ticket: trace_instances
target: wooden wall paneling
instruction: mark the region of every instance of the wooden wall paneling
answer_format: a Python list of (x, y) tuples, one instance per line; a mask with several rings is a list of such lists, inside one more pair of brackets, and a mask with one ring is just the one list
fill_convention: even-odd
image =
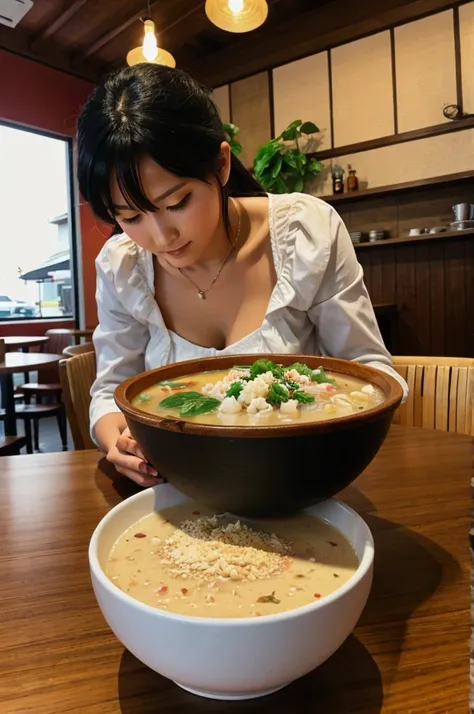
[(397, 302), (399, 311), (398, 328), (398, 341), (396, 347), (398, 353), (411, 354), (415, 355), (419, 353), (419, 345), (417, 336), (416, 313), (416, 297), (415, 274), (415, 248), (411, 245), (398, 246), (396, 252), (396, 270), (397, 292)]
[(466, 278), (465, 273), (466, 251), (466, 239), (448, 241), (445, 246), (445, 273), (446, 277), (445, 288), (446, 309), (445, 316), (446, 341), (448, 349), (448, 356), (455, 356), (459, 357), (466, 356), (467, 317), (466, 312)]
[(371, 251), (365, 251), (357, 254), (357, 258), (362, 267), (364, 275), (364, 282), (372, 302), (374, 302), (372, 296), (372, 260)]
[(418, 343), (418, 354), (425, 355), (431, 355), (431, 323), (430, 319), (431, 307), (430, 303), (431, 271), (430, 243), (423, 244), (421, 243), (414, 246), (415, 256), (415, 269), (416, 303), (415, 308), (417, 337)]
[[(469, 129), (464, 131), (419, 139), (402, 144), (383, 147), (337, 157), (332, 160), (346, 167), (350, 163), (357, 171), (360, 187), (373, 188), (388, 185), (431, 178), (449, 173), (470, 171), (474, 165), (474, 129)], [(330, 174), (325, 181), (318, 184), (318, 195), (332, 194), (332, 184)], [(330, 163), (327, 159), (324, 163)]]
[(466, 326), (465, 326), (467, 338), (466, 339), (466, 353), (468, 357), (474, 357), (474, 321), (473, 317), (474, 313), (474, 240), (466, 240), (466, 270), (465, 274), (466, 280)]
[(474, 2), (470, 2), (463, 5), (459, 8), (460, 41), (461, 47), (461, 64), (462, 76), (463, 108), (468, 113), (474, 113), (474, 74), (473, 69), (474, 47)]
[(365, 251), (371, 253), (371, 290), (370, 295), (371, 299), (374, 304), (381, 304), (383, 301), (383, 293), (382, 256), (383, 248), (379, 249), (374, 249), (370, 251)]
[(430, 275), (431, 279), (430, 284), (430, 310), (429, 317), (431, 325), (431, 356), (444, 356), (446, 353), (446, 341), (445, 318), (446, 307), (445, 292), (445, 242), (438, 243), (430, 243)]
[(240, 128), (239, 139), (244, 148), (240, 157), (245, 166), (252, 166), (254, 157), (259, 147), (271, 138), (271, 130), (268, 73), (264, 72), (231, 84), (232, 120)]
[(396, 267), (395, 252), (393, 248), (383, 248), (382, 257), (382, 303), (397, 304), (396, 273)]
[(373, 200), (369, 205), (360, 204), (356, 206), (352, 206), (350, 222), (352, 232), (359, 230), (366, 232), (371, 229), (378, 230), (385, 230), (389, 232), (391, 237), (397, 237), (398, 233), (398, 206), (396, 200), (392, 198)]
[(334, 134), (334, 143), (335, 147), (377, 138), (394, 133), (394, 117), (390, 33), (386, 31), (357, 41), (334, 48), (331, 52)]
[(212, 93), (212, 97), (219, 111), (221, 118), (223, 122), (231, 122), (230, 101), (229, 85), (224, 85), (224, 86), (214, 89)]
[(447, 121), (442, 112), (444, 104), (456, 102), (456, 83), (453, 12), (449, 10), (395, 28), (395, 50), (396, 66), (398, 127), (400, 132), (418, 129)]
[(284, 65), (273, 70), (274, 106), (275, 135), (280, 134), (286, 126), (296, 119), (304, 121), (312, 121), (320, 128), (320, 134), (308, 149), (312, 151), (319, 151), (331, 148), (331, 128), (329, 86), (328, 63), (328, 52), (322, 52), (294, 62)]

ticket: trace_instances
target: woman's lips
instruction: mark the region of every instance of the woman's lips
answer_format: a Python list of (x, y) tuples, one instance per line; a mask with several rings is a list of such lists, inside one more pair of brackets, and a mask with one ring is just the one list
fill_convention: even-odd
[(187, 243), (178, 249), (171, 251), (167, 251), (164, 255), (174, 258), (179, 258), (183, 256), (187, 250), (190, 245), (190, 242)]

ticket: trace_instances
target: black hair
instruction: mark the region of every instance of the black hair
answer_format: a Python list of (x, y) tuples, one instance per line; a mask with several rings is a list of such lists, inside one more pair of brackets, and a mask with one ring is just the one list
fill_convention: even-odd
[(78, 180), (81, 193), (99, 219), (116, 226), (111, 189), (111, 174), (115, 172), (120, 191), (131, 208), (140, 211), (155, 211), (156, 207), (144, 193), (138, 169), (138, 161), (146, 155), (176, 176), (209, 181), (211, 177), (216, 178), (220, 186), (223, 216), (226, 229), (229, 235), (228, 197), (265, 196), (264, 190), (236, 156), (232, 154), (229, 182), (224, 187), (219, 180), (218, 165), (221, 144), (226, 138), (221, 118), (208, 89), (202, 86), (183, 71), (157, 64), (143, 63), (114, 72), (103, 79), (86, 101), (78, 121)]

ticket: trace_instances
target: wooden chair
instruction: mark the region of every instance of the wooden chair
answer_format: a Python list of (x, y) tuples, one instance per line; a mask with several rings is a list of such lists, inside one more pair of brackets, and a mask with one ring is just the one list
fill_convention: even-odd
[(22, 436), (8, 436), (6, 437), (0, 437), (0, 456), (20, 455), (20, 449), (27, 445), (27, 438)]
[(395, 416), (394, 423), (406, 425), (474, 435), (474, 359), (466, 358), (394, 356), (393, 361), (395, 369), (408, 382), (409, 394), (407, 402), (400, 407)]
[[(91, 438), (89, 432), (90, 422), (89, 418), (90, 396), (90, 390), (96, 376), (96, 357), (92, 343), (88, 343), (88, 349), (59, 362), (59, 371), (63, 394), (63, 398), (74, 444), (75, 450), (95, 449), (96, 447)], [(83, 348), (87, 345), (78, 345), (77, 347)]]
[(67, 357), (71, 357), (90, 352), (94, 352), (95, 348), (92, 342), (86, 342), (81, 344), (75, 345), (70, 345), (63, 349), (62, 353)]

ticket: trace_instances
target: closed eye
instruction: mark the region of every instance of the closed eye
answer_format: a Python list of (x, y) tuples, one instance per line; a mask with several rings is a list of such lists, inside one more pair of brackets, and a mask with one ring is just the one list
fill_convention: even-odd
[(191, 197), (191, 192), (190, 192), (178, 203), (167, 207), (168, 212), (169, 211), (177, 211), (185, 209), (188, 205), (190, 201)]
[(141, 214), (137, 214), (137, 215), (130, 218), (121, 217), (121, 221), (124, 223), (129, 225), (138, 223), (139, 222), (141, 218)]

